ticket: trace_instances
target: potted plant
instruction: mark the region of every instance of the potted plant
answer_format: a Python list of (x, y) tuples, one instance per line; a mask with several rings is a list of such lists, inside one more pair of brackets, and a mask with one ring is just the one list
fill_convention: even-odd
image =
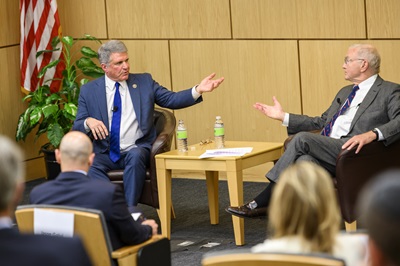
[[(84, 37), (76, 40), (69, 36), (59, 37), (55, 37), (52, 41), (53, 50), (44, 50), (37, 52), (36, 57), (38, 57), (44, 53), (48, 53), (59, 50), (57, 46), (61, 41), (62, 45), (62, 51), (63, 57), (57, 60), (51, 61), (40, 70), (38, 76), (40, 80), (38, 88), (23, 98), (28, 104), (27, 109), (20, 115), (16, 131), (16, 141), (25, 140), (29, 133), (37, 127), (35, 142), (42, 134), (46, 133), (49, 142), (43, 145), (39, 153), (43, 152), (45, 157), (47, 174), (49, 179), (54, 178), (60, 171), (59, 165), (55, 162), (54, 155), (54, 150), (59, 147), (62, 137), (71, 130), (77, 111), (78, 99), (81, 86), (89, 81), (85, 76), (97, 78), (104, 74), (103, 70), (91, 60), (97, 57), (97, 53), (90, 48), (85, 46), (81, 47), (80, 52), (80, 57), (75, 55), (73, 48), (80, 40), (92, 40), (101, 43), (98, 39), (89, 35), (85, 35)], [(60, 88), (50, 88), (47, 81), (43, 83), (44, 76), (47, 70), (56, 66), (63, 63), (66, 67), (62, 73), (61, 84)]]

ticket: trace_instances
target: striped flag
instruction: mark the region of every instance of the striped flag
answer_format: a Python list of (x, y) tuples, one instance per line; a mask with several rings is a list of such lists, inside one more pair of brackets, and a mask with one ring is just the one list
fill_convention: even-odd
[(20, 0), (20, 22), (21, 28), (20, 51), (21, 88), (23, 92), (28, 93), (37, 89), (39, 85), (46, 84), (50, 86), (52, 92), (58, 91), (61, 84), (60, 80), (52, 80), (55, 79), (61, 79), (64, 66), (61, 62), (55, 67), (48, 69), (45, 76), (40, 81), (37, 77), (41, 68), (49, 63), (62, 57), (61, 47), (62, 47), (61, 41), (57, 47), (60, 50), (50, 53), (43, 53), (36, 59), (36, 52), (43, 50), (52, 50), (51, 40), (58, 35), (61, 37), (61, 29), (56, 0)]

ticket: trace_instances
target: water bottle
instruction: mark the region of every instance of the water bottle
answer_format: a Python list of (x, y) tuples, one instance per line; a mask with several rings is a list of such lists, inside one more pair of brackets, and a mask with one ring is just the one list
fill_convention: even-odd
[(177, 147), (179, 152), (186, 152), (188, 151), (187, 142), (187, 130), (183, 120), (179, 120), (179, 121), (176, 134), (177, 143)]
[(224, 134), (224, 126), (221, 116), (216, 116), (216, 119), (214, 127), (214, 135), (215, 147), (216, 149), (220, 149), (225, 147)]

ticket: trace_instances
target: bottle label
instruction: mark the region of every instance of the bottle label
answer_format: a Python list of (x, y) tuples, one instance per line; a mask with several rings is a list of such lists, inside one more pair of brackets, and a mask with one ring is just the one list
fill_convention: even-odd
[(187, 139), (187, 131), (177, 131), (177, 139)]
[(224, 136), (224, 128), (214, 128), (214, 136)]

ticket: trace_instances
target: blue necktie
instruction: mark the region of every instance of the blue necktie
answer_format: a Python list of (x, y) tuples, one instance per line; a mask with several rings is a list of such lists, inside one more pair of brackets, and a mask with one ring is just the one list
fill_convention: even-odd
[(344, 113), (350, 106), (351, 103), (354, 98), (356, 93), (359, 88), (358, 86), (354, 86), (351, 92), (343, 105), (339, 110), (333, 117), (331, 120), (325, 127), (321, 132), (321, 135), (328, 136), (330, 136), (331, 132), (333, 126), (335, 121), (336, 121), (337, 117)]
[(113, 110), (112, 122), (111, 126), (110, 141), (110, 151), (109, 155), (111, 160), (114, 162), (118, 161), (120, 158), (120, 134), (121, 112), (122, 114), (121, 98), (120, 94), (119, 89), (120, 84), (117, 82), (115, 84), (115, 90)]

